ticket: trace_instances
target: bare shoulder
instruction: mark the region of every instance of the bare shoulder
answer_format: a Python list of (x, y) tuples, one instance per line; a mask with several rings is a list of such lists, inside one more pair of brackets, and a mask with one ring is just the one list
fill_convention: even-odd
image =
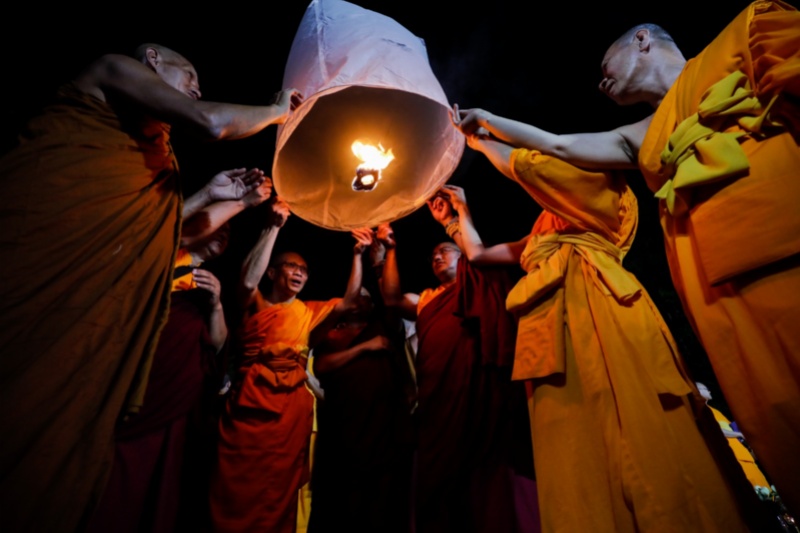
[(112, 83), (116, 84), (128, 79), (148, 74), (146, 67), (131, 57), (119, 54), (106, 54), (89, 64), (73, 81), (77, 88), (106, 102), (106, 90)]

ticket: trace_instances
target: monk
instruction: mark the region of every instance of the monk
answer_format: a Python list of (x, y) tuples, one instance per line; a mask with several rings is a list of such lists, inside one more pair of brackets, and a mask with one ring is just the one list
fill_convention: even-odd
[[(177, 52), (153, 43), (140, 46), (133, 57), (106, 54), (61, 88), (50, 105), (28, 123), (15, 148), (0, 160), (0, 252), (6, 260), (0, 267), (0, 398), (7, 407), (0, 416), (0, 500), (4, 501), (3, 526), (12, 531), (71, 531), (87, 520), (102, 491), (111, 466), (114, 424), (126, 404), (135, 410), (141, 404), (158, 333), (167, 318), (173, 261), (178, 247), (181, 197), (177, 165), (169, 140), (170, 125), (178, 123), (211, 140), (247, 137), (273, 124), (282, 123), (301, 98), (296, 90), (281, 91), (274, 106), (248, 106), (201, 101), (197, 73), (191, 63)], [(36, 179), (36, 195), (31, 191), (31, 180)]]
[[(474, 227), (462, 188), (447, 185), (442, 191), (457, 213), (457, 237), (470, 261), (480, 264), (520, 263), (527, 274), (509, 293), (506, 307), (520, 316), (512, 379), (526, 382), (542, 531), (581, 531), (588, 527), (597, 531), (747, 531), (733, 497), (696, 424), (690, 394), (694, 392), (670, 333), (642, 285), (620, 265), (635, 236), (638, 218), (636, 197), (621, 178), (607, 173), (587, 172), (537, 152), (472, 137), (469, 145), (489, 155), (492, 161), (509, 161), (498, 168), (521, 185), (544, 209), (527, 239), (485, 248)], [(445, 212), (441, 220), (453, 219), (444, 203), (436, 207)]]
[(420, 533), (450, 531), (535, 531), (535, 524), (525, 523), (523, 510), (517, 516), (512, 458), (513, 414), (515, 402), (523, 405), (522, 389), (515, 391), (510, 379), (510, 367), (513, 357), (515, 330), (513, 317), (504, 310), (504, 298), (511, 285), (508, 273), (501, 269), (472, 267), (456, 243), (447, 241), (435, 246), (432, 255), (432, 268), (441, 285), (418, 294), (401, 292), (394, 235), (389, 224), (378, 227), (377, 237), (387, 249), (381, 285), (386, 305), (399, 309), (405, 318), (417, 320), (418, 351), (415, 363), (418, 388), (418, 406), (416, 410), (417, 445), (414, 492), (415, 498), (416, 531)]
[(656, 113), (640, 121), (607, 132), (557, 135), (479, 110), (463, 110), (459, 113), (461, 129), (471, 134), (479, 127), (510, 145), (536, 149), (586, 168), (639, 168), (660, 201), (660, 215), (672, 278), (685, 310), (710, 359), (717, 378), (740, 428), (791, 512), (800, 516), (800, 357), (800, 332), (795, 319), (800, 312), (800, 215), (795, 199), (800, 198), (798, 128), (800, 85), (800, 13), (782, 1), (756, 1), (739, 14), (696, 58), (686, 61), (669, 34), (651, 23), (634, 27), (617, 40), (605, 53), (600, 89), (621, 106), (645, 101)]
[(368, 291), (363, 287), (354, 310), (344, 315), (314, 350), (314, 373), (319, 379), (324, 395), (317, 407), (318, 428), (311, 485), (313, 497), (308, 531), (314, 533), (330, 531), (372, 532), (376, 531), (406, 533), (410, 531), (410, 498), (412, 462), (410, 405), (406, 393), (406, 385), (410, 379), (410, 372), (403, 348), (404, 332), (400, 319), (393, 320), (375, 306)]
[[(191, 415), (200, 409), (201, 397), (209, 379), (221, 385), (222, 352), (227, 340), (228, 332), (221, 301), (221, 284), (212, 272), (201, 268), (204, 263), (220, 256), (228, 246), (230, 228), (229, 219), (242, 210), (259, 205), (271, 195), (271, 180), (267, 179), (240, 199), (213, 203), (191, 216), (192, 206), (202, 205), (204, 201), (197, 192), (184, 203), (183, 213), (190, 231), (182, 233), (173, 279), (168, 321), (161, 333), (153, 359), (143, 406), (135, 416), (126, 416), (116, 426), (114, 462), (110, 478), (100, 503), (91, 520), (89, 530), (97, 533), (153, 531), (171, 532), (176, 530), (188, 429)], [(264, 177), (259, 169), (235, 169), (227, 172)], [(192, 479), (206, 482), (201, 472), (193, 472)], [(194, 470), (202, 470), (204, 465), (190, 465)], [(195, 506), (194, 513), (202, 512)]]
[[(272, 251), (279, 231), (289, 215), (288, 203), (279, 198), (271, 204), (272, 215), (254, 247), (245, 259), (240, 282), (240, 296), (244, 314), (239, 341), (243, 353), (238, 368), (238, 375), (221, 420), (218, 461), (211, 488), (211, 507), (214, 530), (220, 532), (247, 531), (294, 532), (297, 524), (298, 490), (308, 479), (308, 451), (313, 419), (313, 396), (305, 385), (307, 375), (305, 370), (311, 339), (321, 337), (355, 302), (359, 294), (362, 274), (361, 255), (371, 242), (371, 232), (358, 230), (353, 232), (357, 242), (354, 248), (352, 270), (344, 297), (323, 301), (302, 302), (297, 297), (308, 279), (308, 266), (298, 253), (285, 252), (273, 257)], [(258, 287), (265, 272), (271, 283), (269, 291), (262, 295)]]

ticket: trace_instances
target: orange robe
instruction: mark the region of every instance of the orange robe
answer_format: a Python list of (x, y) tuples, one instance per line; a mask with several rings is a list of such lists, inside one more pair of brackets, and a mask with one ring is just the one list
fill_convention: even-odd
[[(639, 163), (650, 188), (661, 195), (660, 215), (673, 282), (697, 334), (705, 348), (733, 415), (788, 508), (797, 516), (800, 511), (800, 329), (797, 325), (800, 308), (800, 179), (800, 148), (797, 144), (800, 88), (800, 13), (780, 2), (756, 2), (746, 9), (695, 58), (690, 60), (656, 111), (639, 154)], [(693, 144), (689, 127), (699, 111), (704, 112), (703, 124), (714, 130)]]
[(142, 400), (150, 360), (168, 308), (173, 257), (177, 248), (180, 225), (180, 201), (176, 164), (169, 142), (168, 125), (130, 115), (66, 84), (50, 105), (23, 130), (18, 146), (0, 160), (0, 336), (0, 487), (3, 529), (10, 531), (72, 531), (88, 514), (102, 492), (112, 461), (114, 425), (128, 397), (129, 404)]
[(507, 307), (521, 314), (512, 379), (527, 380), (532, 438), (543, 531), (649, 532), (746, 531), (731, 494), (697, 427), (688, 398), (693, 389), (669, 331), (650, 298), (636, 278), (622, 267), (621, 261), (633, 241), (638, 217), (636, 198), (623, 180), (603, 173), (589, 173), (534, 151), (519, 149), (512, 152), (511, 163), (515, 179), (545, 210), (536, 222), (520, 263), (528, 273), (508, 295)]
[(294, 532), (297, 524), (298, 492), (309, 476), (309, 448), (313, 419), (313, 395), (305, 386), (309, 336), (311, 331), (327, 317), (339, 300), (305, 303), (296, 299), (289, 303), (269, 304), (258, 294), (257, 300), (258, 311), (245, 320), (240, 341), (244, 353), (240, 369), (240, 382), (228, 401), (220, 425), (218, 464), (211, 487), (211, 508), (215, 532)]

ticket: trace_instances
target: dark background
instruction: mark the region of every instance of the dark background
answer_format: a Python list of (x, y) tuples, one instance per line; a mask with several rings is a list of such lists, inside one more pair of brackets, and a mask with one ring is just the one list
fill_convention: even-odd
[[(622, 32), (643, 21), (660, 24), (671, 33), (687, 58), (694, 56), (748, 4), (743, 0), (677, 0), (672, 2), (616, 1), (581, 6), (573, 2), (482, 2), (480, 10), (470, 9), (462, 2), (409, 1), (401, 2), (355, 1), (359, 5), (392, 17), (426, 42), (431, 65), (450, 100), (465, 107), (479, 107), (559, 133), (605, 130), (641, 119), (652, 111), (645, 107), (619, 108), (596, 89), (601, 77), (600, 66), (605, 50)], [(130, 53), (141, 42), (158, 42), (184, 54), (197, 68), (204, 100), (266, 105), (282, 84), (283, 68), (297, 27), (308, 4), (304, 1), (255, 3), (219, 2), (208, 8), (177, 9), (166, 3), (114, 4), (105, 11), (90, 11), (73, 3), (54, 8), (35, 3), (17, 6), (17, 15), (6, 14), (2, 39), (4, 52), (0, 148), (9, 149), (21, 124), (50, 98), (57, 87), (102, 53)], [(669, 324), (696, 379), (708, 383), (719, 407), (725, 407), (709, 364), (682, 312), (670, 281), (654, 199), (637, 172), (626, 176), (640, 201), (640, 229), (625, 265), (643, 282)], [(478, 230), (487, 244), (519, 239), (527, 233), (541, 209), (516, 185), (503, 178), (483, 157), (467, 149), (451, 182), (465, 188)], [(311, 277), (302, 297), (308, 299), (339, 297), (344, 289), (350, 265), (352, 239), (346, 234), (321, 229), (292, 216), (278, 239), (278, 249), (292, 248), (307, 257)], [(218, 171), (241, 166), (271, 169), (275, 139), (275, 127), (245, 140), (204, 144), (177, 129), (172, 132), (187, 194), (194, 191)], [(443, 230), (423, 208), (394, 224), (399, 244), (400, 267), (405, 290), (417, 292), (436, 283), (427, 258), (434, 245), (445, 238)], [(262, 207), (235, 218), (231, 248), (213, 265), (229, 294), (242, 259), (256, 238), (266, 216)]]

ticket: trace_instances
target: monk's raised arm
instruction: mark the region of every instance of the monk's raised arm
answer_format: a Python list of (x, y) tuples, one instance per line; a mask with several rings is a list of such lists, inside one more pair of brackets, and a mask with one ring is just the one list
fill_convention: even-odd
[(504, 243), (488, 247), (484, 245), (473, 223), (463, 188), (452, 185), (445, 185), (436, 196), (427, 203), (435, 220), (440, 223), (455, 241), (471, 263), (479, 265), (508, 265), (518, 263), (520, 256), (526, 245), (529, 237), (513, 242)]
[(486, 133), (514, 148), (528, 148), (559, 158), (576, 165), (593, 169), (610, 169), (637, 168), (638, 153), (650, 122), (652, 115), (641, 121), (604, 132), (591, 133), (555, 134), (525, 123), (498, 116), (481, 109), (472, 109), (460, 110), (455, 106), (452, 116), (454, 126), (467, 136), (479, 135)]
[(216, 200), (195, 210), (192, 215), (188, 215), (186, 205), (190, 199), (184, 201), (184, 220), (181, 231), (181, 247), (189, 246), (209, 236), (237, 214), (246, 209), (255, 207), (268, 200), (272, 192), (272, 183), (270, 178), (263, 176), (263, 172), (257, 169), (253, 169), (247, 173), (254, 171), (262, 177), (258, 185), (238, 199)]
[(385, 246), (385, 258), (379, 282), (380, 289), (386, 307), (397, 309), (401, 317), (410, 320), (417, 320), (417, 304), (419, 300), (419, 295), (412, 293), (402, 293), (396, 255), (396, 245), (393, 230), (387, 222), (379, 226), (376, 233), (376, 238)]
[[(284, 122), (293, 108), (301, 102), (302, 96), (294, 89), (282, 90), (274, 104), (266, 106), (255, 106), (199, 101), (199, 88), (182, 92), (169, 84), (151, 68), (131, 57), (109, 53), (93, 63), (74, 80), (75, 85), (80, 89), (104, 101), (125, 100), (141, 108), (143, 112), (167, 123), (184, 125), (205, 136), (214, 139), (235, 139), (249, 136), (270, 125)], [(187, 76), (196, 78), (193, 67), (187, 62), (186, 70)]]
[(266, 225), (254, 247), (246, 257), (243, 264), (239, 287), (239, 297), (242, 307), (247, 308), (252, 302), (258, 292), (258, 286), (269, 265), (277, 236), (280, 229), (285, 223), (290, 213), (288, 204), (278, 196), (271, 202), (272, 214), (269, 218)]

